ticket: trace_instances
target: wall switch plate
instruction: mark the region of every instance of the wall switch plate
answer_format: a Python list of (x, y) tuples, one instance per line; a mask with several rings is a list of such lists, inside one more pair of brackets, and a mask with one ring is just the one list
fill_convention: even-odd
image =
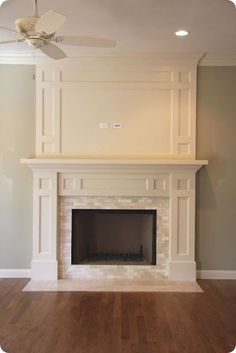
[(109, 126), (110, 125), (106, 122), (100, 122), (99, 124), (99, 128), (102, 129), (107, 129)]
[(118, 129), (122, 128), (123, 127), (122, 123), (118, 122), (114, 123), (113, 124), (113, 128)]

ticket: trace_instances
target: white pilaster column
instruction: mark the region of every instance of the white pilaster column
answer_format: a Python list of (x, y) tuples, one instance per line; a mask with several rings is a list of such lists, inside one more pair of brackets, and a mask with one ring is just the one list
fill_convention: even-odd
[(33, 249), (32, 270), (32, 274), (31, 276), (32, 280), (57, 280), (58, 276), (57, 273), (58, 269), (57, 262), (57, 171), (48, 172), (48, 171), (43, 172), (34, 171), (33, 198)]
[(170, 235), (171, 239), (170, 246), (170, 280), (191, 281), (196, 281), (195, 243), (195, 170), (187, 171), (189, 170), (181, 170), (183, 171), (176, 172), (172, 174), (172, 185), (170, 210), (171, 214), (171, 218)]

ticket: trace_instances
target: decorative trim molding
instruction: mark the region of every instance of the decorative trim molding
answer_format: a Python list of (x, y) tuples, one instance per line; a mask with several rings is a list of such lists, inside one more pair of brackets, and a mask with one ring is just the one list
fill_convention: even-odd
[(236, 54), (228, 54), (224, 55), (220, 54), (208, 54), (206, 55), (200, 59), (198, 66), (236, 66)]
[(31, 53), (22, 53), (11, 51), (13, 52), (1, 52), (0, 55), (0, 64), (6, 64), (19, 65), (17, 64), (26, 65), (33, 65), (35, 64), (33, 54)]
[(60, 60), (60, 63), (45, 56), (31, 52), (4, 51), (0, 53), (0, 64), (22, 64), (26, 65), (43, 64), (50, 64), (50, 63), (54, 65), (58, 64), (65, 63), (69, 64), (78, 62), (82, 60), (94, 60), (104, 62), (110, 61), (117, 62), (126, 62), (130, 60), (133, 62), (135, 61), (141, 63), (141, 64), (154, 62), (160, 64), (170, 65), (174, 63), (178, 63), (181, 66), (191, 63), (197, 65), (199, 61), (202, 57), (204, 53), (159, 53), (141, 54), (143, 53), (135, 54), (126, 53), (122, 54), (115, 54), (93, 55), (70, 55), (65, 59)]
[[(157, 60), (166, 63), (172, 62), (178, 60), (182, 63), (183, 59), (186, 64), (186, 60), (194, 60), (200, 66), (236, 66), (236, 53), (228, 54), (202, 54), (197, 53), (193, 54), (138, 54), (134, 55), (128, 54), (105, 55), (95, 56), (90, 55), (85, 56), (85, 55), (70, 56), (66, 59), (61, 61), (69, 63), (74, 63), (84, 59), (119, 60), (123, 59), (126, 60), (130, 59), (133, 60)], [(44, 56), (40, 55), (34, 55), (29, 52), (21, 53), (12, 51), (10, 52), (5, 51), (0, 53), (0, 64), (17, 64), (30, 65), (41, 64), (54, 63), (56, 62)]]
[(236, 280), (236, 271), (232, 271), (216, 270), (198, 270), (197, 273), (197, 278), (200, 279), (204, 279), (221, 280)]
[(30, 278), (31, 276), (31, 270), (29, 269), (0, 269), (0, 278)]
[[(123, 55), (83, 56), (71, 57), (55, 62), (40, 63), (36, 60), (36, 155), (41, 156), (62, 155), (72, 155), (78, 151), (84, 154), (104, 155), (109, 150), (116, 155), (133, 155), (137, 149), (147, 155), (155, 153), (165, 155), (169, 158), (175, 156), (182, 158), (195, 159), (196, 153), (196, 96), (197, 66), (200, 56), (196, 55), (174, 54), (140, 55)], [(108, 124), (111, 128), (116, 120), (126, 127), (120, 131), (119, 138), (124, 140), (121, 145), (114, 143), (118, 136), (114, 130), (100, 132), (97, 123), (102, 116), (106, 117)], [(137, 134), (141, 133), (143, 128), (146, 132), (142, 138), (142, 147), (138, 146), (137, 138), (133, 135), (132, 116), (141, 122), (137, 125)], [(87, 134), (89, 130), (89, 138), (96, 138), (96, 147), (88, 143)], [(93, 106), (81, 102), (91, 102), (92, 98), (94, 102)], [(166, 132), (166, 139), (161, 138), (164, 131)], [(142, 116), (145, 110), (145, 124)], [(91, 126), (86, 120), (85, 116), (89, 118)], [(112, 103), (114, 112), (110, 112)]]

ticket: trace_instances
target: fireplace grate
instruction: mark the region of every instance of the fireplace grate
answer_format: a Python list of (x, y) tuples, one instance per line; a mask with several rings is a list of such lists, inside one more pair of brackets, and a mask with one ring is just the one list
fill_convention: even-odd
[(93, 262), (94, 261), (135, 261), (141, 261), (145, 262), (145, 257), (143, 253), (143, 247), (141, 244), (139, 252), (121, 252), (117, 253), (113, 252), (92, 252), (89, 246), (88, 251), (88, 260)]
[(145, 261), (145, 257), (144, 256), (139, 254), (140, 253), (94, 253), (89, 256), (89, 261), (131, 261)]

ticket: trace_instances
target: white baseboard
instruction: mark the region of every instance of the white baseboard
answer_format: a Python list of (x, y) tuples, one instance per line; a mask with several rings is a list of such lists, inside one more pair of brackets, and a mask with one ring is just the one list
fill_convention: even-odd
[(29, 269), (0, 269), (0, 278), (30, 278), (31, 276), (31, 270)]
[(197, 271), (197, 278), (200, 279), (207, 279), (224, 280), (236, 280), (236, 271), (231, 271), (213, 270), (201, 270)]

